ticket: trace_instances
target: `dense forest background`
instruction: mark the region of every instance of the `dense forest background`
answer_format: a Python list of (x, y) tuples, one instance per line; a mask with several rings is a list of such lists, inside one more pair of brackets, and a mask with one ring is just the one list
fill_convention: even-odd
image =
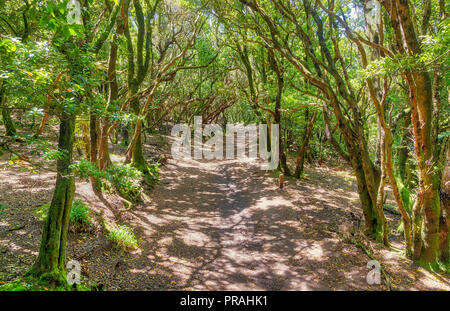
[[(309, 182), (304, 167), (328, 167), (348, 170), (354, 182), (360, 226), (350, 239), (372, 255), (362, 238), (387, 249), (397, 249), (408, 262), (444, 277), (449, 270), (450, 180), (449, 73), (450, 21), (448, 17), (449, 3), (444, 0), (300, 0), (143, 0), (67, 1), (1, 0), (0, 5), (0, 93), (1, 102), (0, 152), (4, 183), (19, 171), (38, 178), (52, 171), (57, 182), (52, 186), (51, 201), (37, 209), (41, 216), (40, 247), (19, 282), (37, 280), (46, 286), (66, 288), (68, 237), (74, 230), (89, 231), (89, 203), (74, 199), (77, 180), (87, 180), (98, 199), (113, 195), (127, 211), (159, 196), (152, 194), (152, 188), (161, 184), (159, 174), (171, 160), (169, 152), (147, 152), (152, 140), (164, 146), (174, 124), (193, 124), (195, 116), (201, 116), (204, 124), (216, 123), (224, 127), (230, 123), (280, 125), (279, 145), (280, 163), (277, 172), (267, 172), (267, 178), (278, 178), (280, 188), (284, 183)], [(107, 223), (103, 228), (111, 239), (126, 249), (134, 249), (138, 244), (127, 226), (110, 227)], [(4, 188), (0, 198), (0, 216), (10, 208), (5, 198), (15, 196), (15, 188)], [(23, 229), (5, 221), (2, 226), (9, 232)], [(402, 239), (392, 246), (392, 232), (397, 232)], [(386, 213), (394, 213), (401, 224), (391, 221)], [(5, 281), (6, 286), (19, 286)]]

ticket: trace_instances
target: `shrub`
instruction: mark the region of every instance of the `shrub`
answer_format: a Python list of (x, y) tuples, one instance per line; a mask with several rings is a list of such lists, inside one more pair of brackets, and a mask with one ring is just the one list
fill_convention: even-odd
[(109, 238), (110, 240), (118, 245), (127, 249), (135, 249), (138, 247), (138, 243), (136, 238), (132, 229), (124, 225), (119, 225), (109, 233)]
[(114, 185), (119, 192), (123, 197), (132, 201), (137, 201), (141, 194), (142, 190), (141, 183), (142, 177), (142, 173), (137, 169), (128, 164), (126, 165), (110, 165), (107, 169), (105, 173), (105, 178)]
[(100, 171), (89, 161), (83, 160), (71, 166), (75, 174), (82, 178), (87, 179), (91, 176), (101, 183), (104, 189), (115, 188), (121, 196), (128, 200), (135, 202), (139, 200), (142, 190), (141, 182), (142, 180), (142, 173), (137, 169), (129, 165), (110, 165), (106, 171)]
[(90, 211), (89, 207), (80, 200), (75, 200), (72, 205), (72, 207), (71, 212), (69, 217), (72, 224), (79, 224), (83, 226), (90, 226), (91, 224)]

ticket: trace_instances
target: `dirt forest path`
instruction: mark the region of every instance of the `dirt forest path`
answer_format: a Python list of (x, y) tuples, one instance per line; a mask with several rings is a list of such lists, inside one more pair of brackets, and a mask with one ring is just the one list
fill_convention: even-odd
[[(145, 277), (151, 275), (149, 282), (154, 286), (160, 282), (160, 290), (168, 284), (172, 289), (212, 290), (320, 290), (383, 289), (383, 285), (370, 285), (366, 284), (367, 263), (370, 259), (359, 249), (353, 245), (343, 243), (336, 233), (339, 221), (352, 217), (350, 210), (356, 194), (338, 188), (331, 192), (319, 185), (300, 185), (288, 183), (282, 191), (268, 174), (260, 170), (257, 163), (233, 160), (213, 162), (191, 160), (171, 161), (163, 170), (160, 183), (151, 193), (151, 203), (128, 213), (129, 224), (139, 232), (142, 252), (134, 263), (132, 272), (143, 277), (135, 284), (139, 287), (143, 285)], [(319, 183), (330, 183), (325, 175), (315, 177), (324, 179)]]

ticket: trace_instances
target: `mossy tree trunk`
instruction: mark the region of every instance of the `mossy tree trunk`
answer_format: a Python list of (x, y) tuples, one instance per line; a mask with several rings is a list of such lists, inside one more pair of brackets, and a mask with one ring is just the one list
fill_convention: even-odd
[[(124, 33), (127, 45), (127, 60), (128, 64), (127, 73), (127, 83), (129, 91), (129, 98), (137, 93), (148, 72), (150, 63), (150, 57), (152, 53), (151, 48), (152, 24), (146, 19), (140, 2), (136, 0), (132, 1), (136, 15), (137, 33), (137, 40), (135, 45), (136, 49), (136, 60), (135, 58), (133, 40), (130, 33), (129, 22), (125, 23)], [(143, 155), (143, 149), (141, 135), (141, 120), (138, 120), (135, 125), (135, 132), (127, 150), (126, 159), (126, 164), (131, 161), (132, 165), (146, 174), (148, 173), (147, 163)], [(136, 116), (140, 116), (141, 110), (139, 99), (133, 99), (130, 104), (131, 109)], [(147, 18), (151, 19), (155, 14), (159, 1), (156, 1), (152, 7), (148, 7)], [(125, 17), (128, 13), (129, 5), (128, 0), (124, 7)]]
[(6, 108), (2, 109), (2, 117), (5, 128), (5, 136), (14, 136), (17, 132), (14, 123), (11, 118), (11, 110), (9, 109), (4, 109)]
[[(412, 219), (413, 243), (413, 259), (419, 262), (424, 266), (430, 268), (436, 268), (439, 242), (439, 228), (440, 206), (438, 191), (439, 182), (435, 165), (436, 159), (433, 159), (435, 144), (433, 140), (433, 116), (433, 103), (432, 80), (429, 72), (412, 68), (402, 70), (403, 77), (408, 84), (411, 109), (411, 122), (413, 130), (415, 153), (417, 164), (418, 181), (419, 187), (416, 201), (413, 208)], [(391, 25), (394, 31), (397, 52), (404, 55), (414, 56), (421, 54), (422, 50), (418, 36), (420, 33), (416, 28), (411, 16), (410, 0), (385, 0), (380, 2), (389, 14)], [(427, 23), (422, 24), (422, 33), (426, 33)]]
[[(133, 137), (134, 142), (131, 147), (131, 165), (144, 173), (148, 172), (147, 163), (143, 155), (142, 134), (142, 126), (135, 126), (135, 137)], [(140, 112), (140, 107), (139, 100), (133, 100), (131, 103), (131, 107), (135, 115), (139, 116)]]
[(35, 275), (44, 279), (55, 285), (65, 284), (66, 280), (66, 254), (69, 219), (75, 188), (74, 176), (72, 174), (70, 168), (72, 161), (75, 121), (75, 116), (64, 113), (61, 119), (60, 124), (58, 148), (64, 153), (63, 157), (57, 161), (57, 176), (55, 189), (43, 230), (42, 238), (38, 257), (30, 272)]

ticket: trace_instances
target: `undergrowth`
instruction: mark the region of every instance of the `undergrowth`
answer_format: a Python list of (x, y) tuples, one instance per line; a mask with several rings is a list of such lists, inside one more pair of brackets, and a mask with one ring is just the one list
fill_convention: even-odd
[(0, 291), (91, 291), (91, 289), (87, 286), (79, 284), (70, 285), (68, 284), (64, 285), (60, 285), (56, 287), (53, 287), (49, 284), (43, 280), (29, 275), (27, 276), (21, 277), (5, 284), (0, 287)]
[(128, 164), (124, 165), (112, 164), (104, 171), (98, 170), (96, 166), (89, 161), (82, 160), (72, 165), (73, 172), (79, 176), (79, 177), (87, 180), (91, 177), (94, 178), (104, 191), (110, 191), (114, 189), (124, 198), (132, 202), (138, 202), (141, 198), (143, 191), (143, 186), (144, 182), (151, 186), (157, 183), (159, 176), (159, 165), (152, 165), (148, 166), (148, 175), (143, 176), (142, 172)]

